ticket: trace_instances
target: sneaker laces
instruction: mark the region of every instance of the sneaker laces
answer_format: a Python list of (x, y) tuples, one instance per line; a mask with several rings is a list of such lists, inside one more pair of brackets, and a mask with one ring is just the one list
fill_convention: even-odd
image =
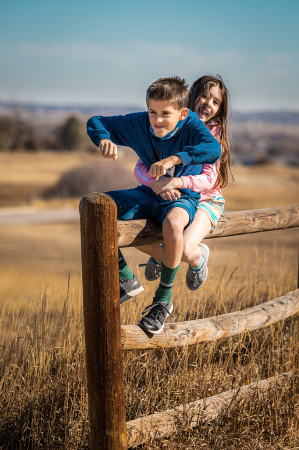
[(203, 279), (203, 275), (200, 273), (198, 272), (200, 271), (195, 271), (191, 269), (189, 272), (188, 276), (193, 280), (191, 281), (194, 281), (198, 279)]
[[(149, 313), (151, 315), (147, 318), (155, 321), (157, 318), (162, 323), (167, 315), (174, 317), (169, 311), (166, 305), (161, 302), (155, 302), (144, 309), (142, 313), (143, 314)], [(162, 320), (160, 320), (160, 315), (162, 312)], [(155, 307), (157, 309), (154, 311)]]
[(133, 282), (134, 280), (133, 278), (132, 280), (128, 278), (121, 278), (120, 276), (119, 281), (120, 284), (124, 282), (131, 282), (129, 281)]
[(204, 276), (202, 274), (195, 271), (191, 269), (190, 268), (188, 275), (188, 276), (191, 280), (193, 282), (194, 286), (195, 287), (200, 284), (200, 282), (204, 280)]

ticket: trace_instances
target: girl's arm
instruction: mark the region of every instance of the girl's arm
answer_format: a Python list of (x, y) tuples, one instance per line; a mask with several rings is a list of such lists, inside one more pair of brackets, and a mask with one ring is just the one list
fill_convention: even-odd
[[(149, 175), (149, 172), (146, 166), (141, 159), (139, 159), (136, 164), (134, 171), (134, 175), (137, 181), (141, 184), (146, 186), (150, 188), (153, 182), (157, 181)], [(176, 188), (167, 187), (169, 188), (163, 192), (161, 192), (161, 196), (164, 200), (168, 200), (172, 201), (177, 199), (180, 198), (181, 194)], [(175, 180), (179, 180), (178, 178), (160, 177), (161, 182), (164, 178), (167, 182)]]
[(183, 181), (183, 187), (191, 190), (195, 192), (201, 192), (213, 189), (217, 181), (218, 175), (216, 168), (216, 164), (203, 164), (202, 171), (200, 175), (185, 176), (180, 176)]
[(146, 186), (150, 188), (152, 183), (155, 179), (149, 175), (149, 172), (146, 166), (140, 158), (139, 158), (136, 164), (134, 171), (134, 176), (139, 183)]
[(166, 192), (170, 190), (183, 187), (183, 181), (179, 178), (172, 177), (160, 176), (158, 180), (157, 180), (149, 175), (149, 171), (146, 166), (140, 158), (136, 164), (134, 171), (134, 175), (137, 181), (141, 184), (151, 188), (153, 183), (157, 185), (163, 186), (167, 184), (167, 188), (163, 189), (164, 190), (160, 192)]
[(170, 189), (179, 188), (186, 188), (196, 192), (200, 192), (213, 189), (217, 179), (218, 174), (215, 165), (204, 164), (202, 167), (202, 171), (200, 175), (184, 176), (177, 178), (160, 177), (157, 181), (149, 175), (149, 171), (141, 159), (139, 159), (134, 170), (134, 175), (137, 181), (145, 186), (154, 188), (153, 191), (158, 190), (158, 192), (166, 192)]

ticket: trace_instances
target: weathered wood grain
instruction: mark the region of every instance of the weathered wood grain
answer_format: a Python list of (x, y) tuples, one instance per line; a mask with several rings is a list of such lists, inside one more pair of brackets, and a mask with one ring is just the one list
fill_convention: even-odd
[(81, 231), (81, 244), (83, 291), (83, 302), (88, 393), (91, 439), (91, 450), (123, 450), (127, 448), (126, 441), (126, 422), (121, 334), (120, 309), (118, 271), (118, 256), (116, 218), (117, 214), (116, 205), (111, 198), (103, 194), (91, 194), (81, 200), (80, 207)]
[(215, 419), (226, 409), (235, 402), (245, 401), (249, 396), (256, 395), (262, 395), (267, 389), (280, 386), (285, 383), (293, 376), (293, 372), (288, 372), (277, 376), (247, 385), (243, 386), (239, 389), (232, 390), (207, 398), (203, 399), (169, 410), (151, 415), (127, 422), (127, 434), (128, 446), (132, 448), (145, 442), (165, 437), (176, 431), (178, 424), (181, 424), (186, 427), (196, 427), (201, 422), (207, 422)]
[(192, 345), (204, 342), (209, 342), (224, 338), (238, 335), (244, 332), (248, 332), (268, 326), (293, 315), (299, 312), (299, 289), (286, 295), (262, 304), (239, 311), (223, 315), (203, 319), (166, 324), (163, 331), (157, 335), (149, 337), (138, 325), (127, 325), (121, 327), (122, 341), (123, 351), (164, 348), (181, 347), (187, 345)]
[[(278, 230), (289, 228), (299, 227), (299, 205), (285, 207), (261, 209), (233, 212), (224, 213), (219, 220), (216, 230), (212, 235), (208, 235), (206, 238), (214, 238), (267, 231)], [(157, 221), (149, 220), (136, 220), (134, 221), (118, 221), (118, 241), (119, 247), (139, 246), (154, 243), (162, 243), (162, 233), (161, 226)]]

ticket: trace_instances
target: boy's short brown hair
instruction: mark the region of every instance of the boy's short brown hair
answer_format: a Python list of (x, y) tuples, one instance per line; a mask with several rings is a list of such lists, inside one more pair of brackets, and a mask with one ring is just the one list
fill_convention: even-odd
[(160, 78), (151, 84), (146, 93), (146, 101), (148, 102), (149, 99), (160, 100), (165, 100), (169, 101), (173, 105), (175, 109), (179, 110), (188, 106), (189, 94), (188, 85), (185, 79), (176, 76), (174, 77)]

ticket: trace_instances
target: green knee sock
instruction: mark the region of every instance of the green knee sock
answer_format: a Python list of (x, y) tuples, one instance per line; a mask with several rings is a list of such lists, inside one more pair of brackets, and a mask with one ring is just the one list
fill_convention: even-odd
[(172, 293), (172, 288), (174, 281), (176, 275), (179, 268), (179, 264), (176, 268), (169, 268), (165, 266), (162, 261), (161, 266), (161, 278), (159, 286), (155, 294), (155, 299), (168, 303), (170, 302)]
[(120, 250), (118, 250), (118, 254), (119, 270), (119, 277), (121, 278), (125, 278), (133, 281), (134, 275), (129, 267), (126, 262)]

